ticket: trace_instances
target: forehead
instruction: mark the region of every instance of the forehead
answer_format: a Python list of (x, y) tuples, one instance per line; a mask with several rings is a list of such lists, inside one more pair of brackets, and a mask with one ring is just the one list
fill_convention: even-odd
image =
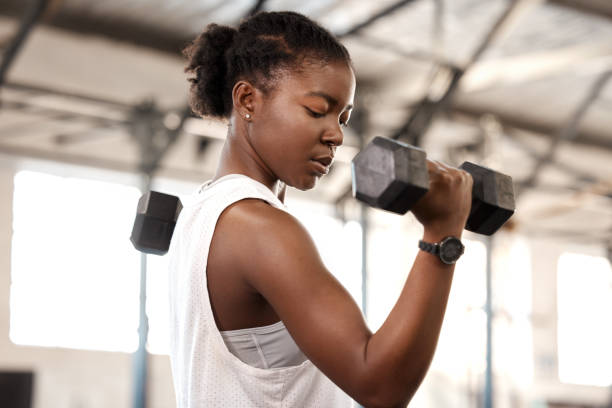
[(281, 93), (289, 93), (298, 97), (309, 94), (318, 93), (323, 93), (328, 94), (344, 106), (352, 104), (355, 91), (355, 76), (351, 67), (346, 62), (332, 62), (328, 63), (318, 62), (305, 62), (297, 69), (289, 69), (282, 74), (276, 85), (275, 89)]

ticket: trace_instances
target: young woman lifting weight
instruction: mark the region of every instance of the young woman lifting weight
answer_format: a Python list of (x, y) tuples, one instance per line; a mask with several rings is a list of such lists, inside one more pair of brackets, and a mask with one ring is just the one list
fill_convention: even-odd
[[(286, 211), (283, 203), (286, 186), (308, 191), (327, 173), (336, 152), (343, 142), (343, 128), (349, 120), (355, 91), (355, 76), (348, 51), (328, 32), (301, 14), (286, 12), (258, 14), (243, 21), (237, 29), (211, 24), (186, 50), (191, 84), (191, 105), (196, 114), (226, 119), (230, 124), (215, 178), (204, 184), (181, 212), (170, 248), (171, 361), (178, 407), (348, 407), (353, 399), (367, 407), (404, 407), (415, 393), (432, 360), (443, 319), (455, 266), (443, 263), (437, 256), (422, 251), (418, 254), (399, 298), (379, 331), (371, 333), (351, 296), (326, 268), (305, 228)], [(424, 228), (423, 240), (433, 244), (448, 236), (460, 237), (470, 211), (472, 179), (466, 172), (428, 160), (430, 190), (411, 211)]]

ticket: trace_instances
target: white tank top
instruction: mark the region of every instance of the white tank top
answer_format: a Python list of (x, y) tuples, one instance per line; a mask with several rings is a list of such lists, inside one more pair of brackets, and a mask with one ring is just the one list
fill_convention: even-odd
[(214, 320), (207, 289), (206, 268), (210, 244), (218, 218), (225, 208), (237, 201), (247, 198), (259, 198), (280, 209), (287, 209), (270, 190), (260, 183), (243, 175), (228, 175), (212, 183), (205, 183), (197, 193), (183, 200), (184, 207), (178, 219), (169, 250), (170, 356), (175, 391), (178, 408), (230, 408), (253, 407), (271, 408), (353, 407), (352, 399), (333, 383), (309, 360), (295, 366), (265, 369), (250, 366), (231, 353), (226, 346)]

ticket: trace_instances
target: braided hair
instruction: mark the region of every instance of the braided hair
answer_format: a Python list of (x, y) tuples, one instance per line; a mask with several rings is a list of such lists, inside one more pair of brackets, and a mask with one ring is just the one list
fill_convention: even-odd
[(237, 29), (231, 27), (214, 24), (210, 24), (183, 52), (188, 61), (185, 72), (195, 75), (187, 79), (190, 83), (190, 106), (197, 115), (221, 118), (229, 118), (232, 110), (232, 90), (235, 83), (240, 80), (247, 80), (265, 93), (273, 87), (274, 82), (285, 69), (298, 71), (305, 61), (310, 60), (325, 63), (341, 61), (351, 65), (350, 57), (346, 48), (327, 30), (303, 15), (293, 12), (260, 12), (242, 21)]

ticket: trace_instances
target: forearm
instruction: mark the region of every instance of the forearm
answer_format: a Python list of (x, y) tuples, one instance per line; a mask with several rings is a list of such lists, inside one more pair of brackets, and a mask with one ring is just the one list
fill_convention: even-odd
[[(375, 386), (374, 392), (378, 398), (386, 402), (405, 401), (409, 400), (417, 389), (428, 369), (435, 351), (443, 320), (451, 287), (454, 265), (443, 264), (436, 256), (421, 251), (417, 256), (398, 300), (382, 326), (368, 341), (365, 356), (365, 364)], [(450, 235), (461, 236), (461, 230), (451, 229), (444, 233), (428, 230), (424, 233), (424, 241), (437, 242), (445, 236)]]

